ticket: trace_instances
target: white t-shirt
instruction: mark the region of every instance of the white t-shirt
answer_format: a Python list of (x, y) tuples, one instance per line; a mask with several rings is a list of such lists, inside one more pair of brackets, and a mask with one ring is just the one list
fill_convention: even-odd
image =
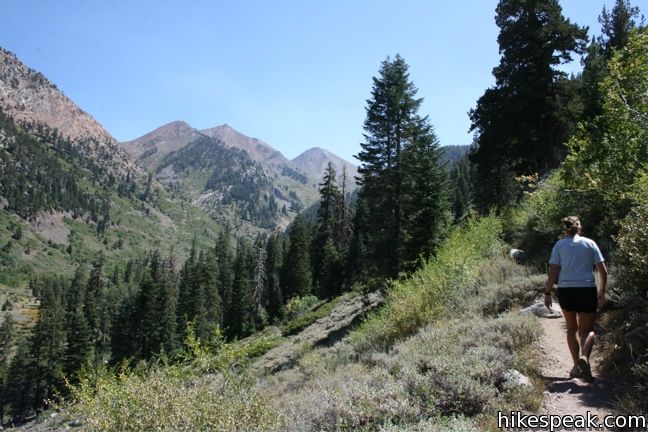
[(549, 264), (560, 265), (560, 271), (558, 285), (561, 288), (576, 287), (596, 287), (593, 271), (595, 265), (604, 261), (604, 259), (598, 247), (594, 241), (588, 238), (577, 235), (571, 237), (567, 237), (557, 242), (553, 249), (549, 260)]

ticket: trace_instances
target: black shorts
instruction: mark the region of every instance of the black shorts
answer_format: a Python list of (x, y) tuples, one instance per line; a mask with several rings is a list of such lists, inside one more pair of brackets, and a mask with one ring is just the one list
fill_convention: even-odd
[(596, 313), (598, 301), (597, 298), (597, 287), (575, 287), (561, 288), (559, 287), (557, 291), (560, 307), (565, 311), (575, 312)]

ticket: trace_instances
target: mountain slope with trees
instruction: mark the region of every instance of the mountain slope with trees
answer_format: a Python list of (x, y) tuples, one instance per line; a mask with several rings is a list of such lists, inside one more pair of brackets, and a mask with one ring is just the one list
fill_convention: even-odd
[(299, 211), (317, 203), (317, 183), (323, 173), (322, 165), (332, 161), (336, 167), (348, 166), (346, 189), (353, 189), (355, 184), (353, 178), (356, 171), (354, 166), (329, 152), (310, 150), (318, 155), (318, 166), (301, 163), (303, 157), (291, 161), (263, 141), (245, 136), (227, 125), (201, 130), (195, 129), (183, 122), (173, 122), (135, 140), (121, 143), (140, 165), (154, 174), (154, 178), (167, 185), (175, 192), (189, 199), (219, 221), (232, 223), (238, 230), (247, 232), (251, 238), (258, 232), (286, 227)]
[(46, 273), (73, 274), (78, 264), (90, 262), (102, 253), (110, 264), (142, 256), (155, 247), (184, 254), (197, 230), (202, 234), (200, 241), (203, 245), (216, 238), (219, 227), (211, 218), (189, 203), (171, 198), (168, 193), (141, 170), (96, 121), (77, 107), (40, 74), (23, 65), (15, 56), (3, 50), (0, 59), (0, 238), (2, 253), (0, 261), (0, 278), (2, 303), (12, 297), (16, 304), (14, 318), (23, 320), (30, 312), (22, 307), (29, 302), (25, 286), (30, 278)]

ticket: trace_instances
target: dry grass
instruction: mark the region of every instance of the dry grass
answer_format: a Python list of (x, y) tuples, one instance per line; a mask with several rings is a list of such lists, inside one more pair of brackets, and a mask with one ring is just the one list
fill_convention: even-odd
[(358, 362), (320, 365), (314, 352), (304, 358), (302, 367), (309, 372), (292, 381), (290, 388), (279, 391), (270, 387), (264, 387), (280, 408), (287, 430), (312, 431), (367, 430), (420, 430), (443, 419), (448, 422), (456, 418), (463, 418), (455, 425), (466, 430), (475, 430), (480, 422), (485, 422), (501, 407), (530, 410), (539, 408), (536, 390), (512, 385), (504, 380), (505, 372), (519, 366), (528, 354), (528, 347), (539, 337), (538, 326), (527, 318), (513, 313), (485, 321), (481, 318), (452, 320), (428, 326), (409, 339), (396, 345), (389, 353), (376, 352), (364, 361)]

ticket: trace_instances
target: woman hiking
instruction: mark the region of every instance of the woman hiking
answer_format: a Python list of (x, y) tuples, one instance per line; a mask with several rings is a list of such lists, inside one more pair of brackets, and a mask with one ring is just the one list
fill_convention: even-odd
[[(593, 329), (596, 318), (596, 311), (602, 307), (605, 302), (605, 292), (607, 280), (607, 269), (602, 255), (596, 243), (592, 240), (580, 235), (582, 230), (581, 222), (577, 216), (569, 216), (562, 219), (565, 237), (554, 244), (549, 261), (549, 272), (546, 284), (544, 302), (547, 307), (552, 306), (551, 290), (556, 280), (558, 286), (557, 293), (560, 305), (566, 322), (567, 344), (573, 360), (573, 367), (570, 372), (570, 377), (592, 379), (591, 370), (589, 360), (595, 336)], [(598, 294), (593, 272), (594, 266), (599, 274), (599, 287)]]

